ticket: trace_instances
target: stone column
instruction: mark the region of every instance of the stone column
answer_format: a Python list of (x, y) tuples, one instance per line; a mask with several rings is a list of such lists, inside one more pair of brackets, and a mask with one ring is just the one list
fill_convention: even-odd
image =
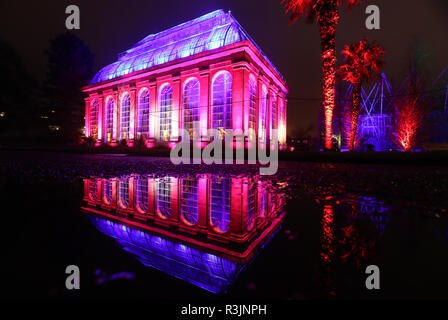
[(242, 188), (242, 182), (240, 178), (232, 178), (231, 189), (231, 201), (230, 224), (229, 228), (230, 236), (237, 238), (241, 238), (244, 236), (246, 228), (245, 226), (246, 222), (246, 217), (243, 212), (243, 203), (242, 199), (243, 195)]
[(157, 85), (154, 83), (149, 86), (150, 100), (150, 107), (149, 134), (149, 138), (154, 139), (156, 136), (156, 127), (157, 111), (157, 102), (158, 98), (157, 97)]
[(130, 96), (130, 113), (129, 134), (129, 141), (132, 145), (136, 136), (135, 133), (136, 128), (136, 124), (137, 114), (136, 116), (137, 108), (136, 89), (137, 88), (133, 87), (129, 90)]
[(268, 110), (268, 136), (271, 141), (272, 138), (273, 120), (273, 104), (275, 100), (275, 93), (271, 86), (270, 88), (269, 86), (268, 93), (269, 91)]
[(243, 79), (243, 129), (246, 133), (249, 128), (250, 105), (250, 94), (249, 81), (250, 71), (245, 68), (244, 70)]
[[(258, 91), (257, 108), (258, 130), (257, 134), (257, 138), (260, 139), (261, 137), (262, 132), (262, 128), (263, 116), (264, 116), (266, 120), (266, 115), (262, 115), (262, 106), (264, 102), (265, 104), (265, 98), (263, 95), (263, 82), (261, 78), (261, 76), (258, 80)], [(265, 131), (266, 133), (266, 129), (265, 127)], [(265, 124), (266, 126), (266, 121)]]
[(180, 217), (180, 205), (179, 190), (180, 178), (171, 177), (170, 179), (171, 189), (171, 211), (170, 220), (176, 222), (178, 222)]
[(233, 83), (232, 106), (232, 129), (235, 130), (239, 129), (242, 130), (244, 129), (243, 125), (244, 113), (243, 100), (244, 102), (244, 69), (240, 66), (233, 69)]
[(172, 100), (171, 123), (171, 127), (170, 140), (178, 141), (179, 137), (180, 121), (181, 98), (181, 88), (180, 77), (175, 77), (177, 78), (173, 78), (172, 85), (173, 93)]
[(210, 74), (208, 70), (207, 72), (201, 73), (199, 78), (200, 84), (200, 101), (199, 105), (200, 121), (200, 135), (203, 137), (207, 136), (207, 129), (211, 127), (211, 114), (210, 81)]
[(120, 107), (119, 95), (118, 91), (115, 91), (113, 94), (114, 104), (113, 123), (113, 138), (115, 143), (120, 139), (119, 130), (119, 118), (120, 114), (119, 111)]
[(150, 217), (154, 217), (154, 216), (156, 213), (156, 180), (153, 178), (149, 178), (148, 181), (148, 200), (149, 198), (148, 205), (148, 213)]
[(89, 137), (90, 135), (90, 99), (89, 97), (84, 99), (85, 101), (85, 137)]
[(97, 132), (98, 132), (97, 136), (97, 140), (100, 144), (103, 136), (104, 120), (104, 99), (102, 95), (101, 94), (98, 98), (98, 127)]
[(207, 230), (208, 228), (209, 214), (208, 205), (207, 207), (208, 202), (209, 190), (209, 180), (206, 175), (202, 176), (198, 179), (198, 227), (203, 230)]

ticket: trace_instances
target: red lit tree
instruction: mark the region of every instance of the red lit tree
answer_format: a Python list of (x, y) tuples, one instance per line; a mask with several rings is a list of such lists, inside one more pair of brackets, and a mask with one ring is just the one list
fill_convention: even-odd
[(396, 104), (396, 108), (394, 118), (394, 141), (397, 146), (404, 151), (409, 152), (415, 148), (419, 132), (422, 126), (424, 117), (424, 109), (423, 107), (424, 103), (420, 98), (418, 93), (410, 91), (409, 95), (399, 100)]
[(321, 52), (323, 75), (324, 116), (325, 118), (325, 148), (328, 150), (332, 148), (332, 128), (333, 112), (335, 104), (335, 86), (336, 64), (335, 29), (339, 19), (338, 7), (346, 2), (349, 9), (363, 1), (360, 0), (282, 0), (286, 9), (286, 13), (291, 13), (290, 22), (291, 24), (298, 20), (299, 17), (304, 16), (313, 22), (316, 17), (320, 30), (321, 46), (322, 54)]
[(407, 93), (397, 98), (395, 103), (394, 122), (394, 129), (393, 136), (395, 144), (404, 151), (409, 152), (415, 148), (419, 137), (427, 107), (427, 99), (423, 94), (423, 84), (421, 80), (423, 55), (421, 50), (418, 44), (413, 44), (410, 50), (409, 63), (408, 68)]
[(359, 116), (361, 109), (361, 86), (364, 81), (370, 81), (384, 64), (380, 59), (385, 53), (384, 49), (380, 46), (374, 43), (369, 43), (367, 39), (363, 39), (359, 43), (351, 44), (350, 46), (346, 45), (342, 51), (342, 54), (344, 58), (344, 63), (339, 70), (345, 80), (353, 84), (352, 105), (350, 120), (349, 143), (348, 147), (350, 151), (354, 150), (356, 145), (357, 129)]

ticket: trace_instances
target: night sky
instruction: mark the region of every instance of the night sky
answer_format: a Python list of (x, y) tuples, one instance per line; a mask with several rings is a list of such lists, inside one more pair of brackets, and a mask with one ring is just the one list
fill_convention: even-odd
[[(218, 9), (229, 10), (263, 50), (284, 76), (290, 89), (288, 109), (288, 134), (309, 128), (315, 129), (321, 94), (320, 44), (317, 24), (306, 24), (303, 19), (292, 26), (288, 26), (288, 19), (279, 0), (178, 0), (146, 1), (128, 0), (26, 1), (20, 0), (0, 2), (0, 38), (8, 43), (18, 52), (31, 75), (41, 82), (45, 77), (46, 57), (44, 53), (50, 39), (59, 33), (65, 32), (66, 6), (72, 4), (79, 5), (81, 13), (81, 29), (73, 32), (85, 41), (95, 56), (95, 71), (116, 60), (117, 54), (129, 48), (144, 37)], [(387, 53), (384, 59), (387, 64), (384, 70), (393, 83), (401, 83), (406, 66), (408, 48), (415, 39), (425, 46), (430, 54), (430, 61), (426, 76), (430, 79), (435, 78), (448, 64), (448, 0), (373, 0), (369, 3), (378, 5), (381, 10), (381, 31), (368, 31), (365, 27), (365, 3), (348, 13), (344, 8), (337, 30), (337, 45), (339, 53), (344, 44), (356, 41), (365, 36), (376, 41), (386, 49)]]

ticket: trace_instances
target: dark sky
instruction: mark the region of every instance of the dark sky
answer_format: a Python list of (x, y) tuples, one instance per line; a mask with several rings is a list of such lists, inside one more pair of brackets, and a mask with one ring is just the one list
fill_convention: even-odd
[[(320, 102), (316, 101), (304, 101), (296, 98), (317, 99), (321, 98), (321, 74), (319, 34), (317, 25), (307, 24), (302, 20), (292, 26), (288, 26), (288, 19), (279, 0), (163, 0), (159, 1), (145, 0), (69, 0), (13, 1), (3, 0), (0, 4), (0, 38), (6, 41), (21, 55), (26, 66), (36, 79), (44, 80), (46, 60), (44, 51), (48, 46), (48, 41), (57, 34), (65, 31), (66, 6), (72, 4), (79, 5), (81, 13), (81, 29), (74, 33), (85, 41), (95, 56), (95, 71), (116, 60), (117, 54), (129, 48), (135, 43), (149, 34), (158, 32), (220, 8), (230, 10), (285, 77), (290, 89), (290, 101), (288, 105), (288, 130), (290, 134), (296, 129), (303, 129), (315, 125)], [(337, 30), (338, 53), (344, 44), (356, 41), (365, 36), (375, 40), (385, 48), (387, 53), (384, 59), (387, 64), (384, 70), (392, 82), (399, 83), (406, 65), (408, 48), (415, 38), (426, 46), (430, 53), (430, 67), (427, 72), (428, 78), (435, 78), (448, 64), (448, 0), (373, 0), (369, 3), (378, 5), (381, 10), (381, 31), (368, 31), (364, 25), (366, 17), (364, 4), (348, 13), (344, 9)]]

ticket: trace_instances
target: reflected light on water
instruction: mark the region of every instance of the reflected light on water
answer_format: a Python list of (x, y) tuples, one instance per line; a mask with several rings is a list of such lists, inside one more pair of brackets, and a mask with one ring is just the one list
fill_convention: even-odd
[(154, 268), (199, 287), (214, 293), (226, 291), (237, 278), (239, 274), (254, 258), (276, 232), (282, 223), (284, 215), (285, 198), (283, 194), (270, 192), (257, 177), (232, 177), (204, 174), (193, 177), (178, 177), (172, 176), (156, 177), (149, 175), (131, 175), (107, 179), (94, 177), (84, 180), (84, 204), (81, 211), (90, 215), (90, 219), (97, 229), (116, 240), (124, 250), (128, 251), (146, 266)]

